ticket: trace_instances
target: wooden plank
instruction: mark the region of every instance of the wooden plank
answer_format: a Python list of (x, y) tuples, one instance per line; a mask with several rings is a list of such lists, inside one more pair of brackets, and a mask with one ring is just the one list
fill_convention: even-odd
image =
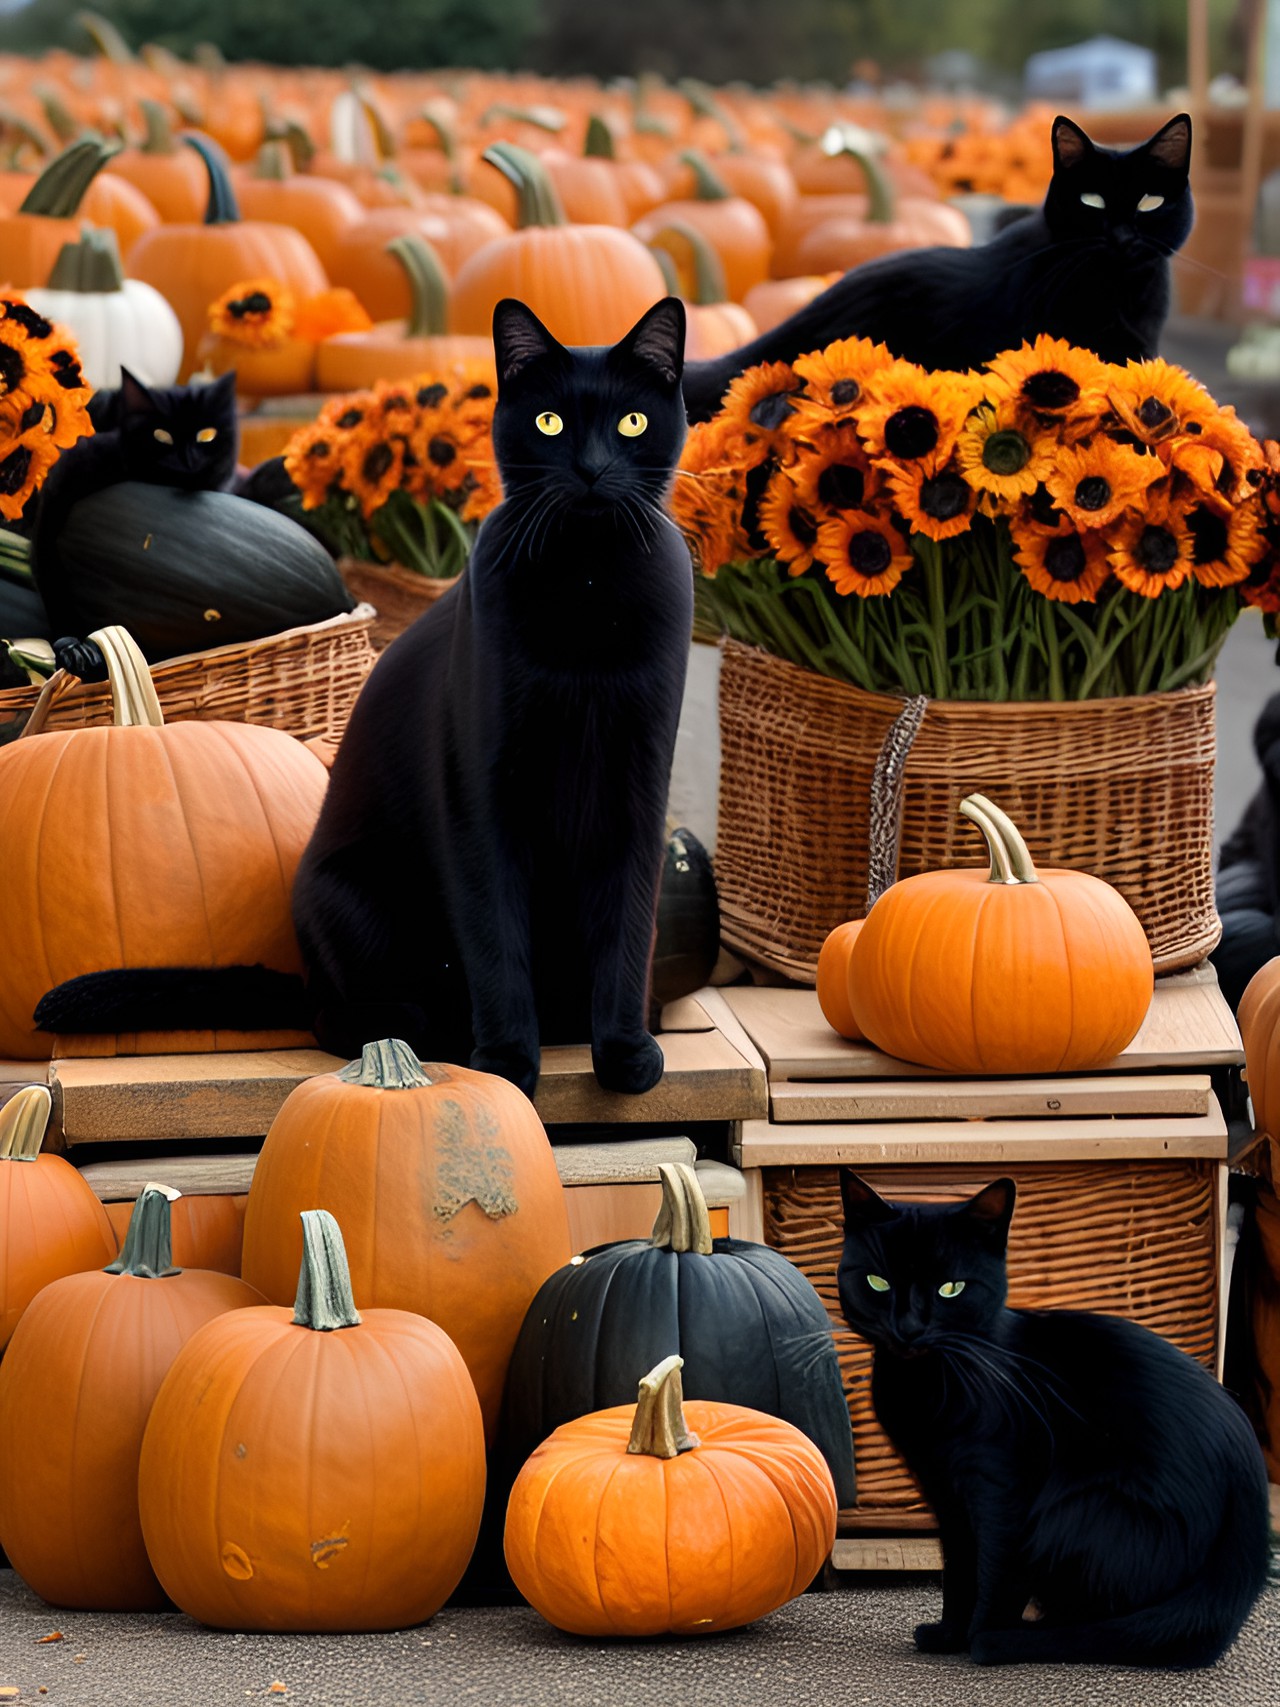
[(90, 1163), (80, 1168), (82, 1176), (102, 1202), (132, 1202), (146, 1184), (153, 1181), (167, 1185), (187, 1196), (206, 1195), (244, 1195), (249, 1191), (257, 1158), (257, 1152), (220, 1155), (169, 1154), (139, 1157), (125, 1161), (105, 1161)]
[[(763, 1057), (771, 1081), (894, 1079), (947, 1077), (937, 1070), (896, 1060), (866, 1043), (854, 1043), (840, 1037), (826, 1024), (813, 989), (735, 986), (720, 993)], [(1144, 1071), (1166, 1067), (1186, 1069), (1243, 1062), (1243, 1050), (1234, 1016), (1219, 989), (1211, 966), (1157, 980), (1149, 1014), (1132, 1043), (1119, 1055), (1091, 1072)]]
[(696, 1164), (696, 1147), (690, 1139), (683, 1137), (610, 1141), (575, 1144), (555, 1144), (553, 1149), (562, 1184), (576, 1186), (616, 1183), (656, 1183), (660, 1178), (658, 1170), (660, 1163)]
[(1208, 1075), (1113, 1075), (1102, 1077), (989, 1080), (875, 1080), (859, 1083), (794, 1082), (771, 1085), (771, 1118), (776, 1122), (994, 1119), (1012, 1117), (1058, 1119), (1085, 1116), (1163, 1115), (1182, 1116), (1207, 1113), (1212, 1089)]
[(1210, 1112), (1200, 1116), (1038, 1120), (954, 1121), (779, 1126), (765, 1121), (746, 1121), (733, 1159), (745, 1170), (767, 1166), (810, 1166), (938, 1163), (1137, 1159), (1206, 1158), (1226, 1161), (1227, 1125), (1214, 1098)]
[(43, 1061), (0, 1059), (0, 1085), (12, 1084), (18, 1086), (31, 1083), (45, 1083), (48, 1079), (49, 1062)]
[(668, 1003), (662, 1009), (660, 1019), (661, 1032), (666, 1033), (681, 1031), (707, 1031), (715, 1028), (715, 1023), (702, 1003), (700, 995), (690, 995)]
[(830, 1561), (832, 1569), (838, 1572), (876, 1571), (941, 1571), (943, 1564), (942, 1547), (938, 1538), (925, 1536), (882, 1537), (855, 1536), (836, 1538)]
[(545, 1125), (567, 1124), (726, 1121), (766, 1116), (768, 1097), (764, 1069), (750, 1064), (724, 1036), (714, 1031), (663, 1033), (658, 1038), (666, 1060), (665, 1075), (653, 1089), (638, 1097), (602, 1090), (592, 1072), (588, 1045), (551, 1048), (543, 1052), (542, 1071), (533, 1101)]

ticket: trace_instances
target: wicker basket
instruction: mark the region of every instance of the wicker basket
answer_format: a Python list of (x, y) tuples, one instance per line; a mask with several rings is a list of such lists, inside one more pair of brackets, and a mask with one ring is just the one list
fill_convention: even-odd
[[(928, 1181), (926, 1169), (859, 1167), (859, 1176), (894, 1201), (959, 1200), (989, 1183), (995, 1171), (1006, 1172), (1018, 1183), (1018, 1204), (1008, 1251), (1009, 1302), (1012, 1307), (1094, 1310), (1126, 1317), (1161, 1334), (1213, 1369), (1218, 1329), (1215, 1163), (1190, 1159), (1172, 1162), (1126, 1161), (1026, 1164), (993, 1169), (990, 1163), (951, 1165)], [(801, 1269), (820, 1293), (833, 1324), (854, 1436), (859, 1519), (928, 1513), (919, 1490), (875, 1418), (870, 1398), (871, 1347), (848, 1330), (839, 1308), (836, 1276), (844, 1236), (837, 1169), (780, 1167), (763, 1170), (765, 1240)]]
[[(151, 675), (168, 719), (226, 720), (275, 726), (302, 739), (341, 735), (356, 697), (377, 656), (369, 640), (374, 611), (364, 604), (352, 612), (261, 639), (170, 659), (154, 666)], [(108, 684), (87, 684), (54, 705), (47, 725), (50, 729), (106, 724), (112, 721), (112, 699)], [(34, 687), (0, 691), (0, 744), (20, 734), (40, 692)]]
[[(980, 847), (956, 806), (974, 790), (988, 795), (1015, 820), (1038, 863), (1084, 869), (1111, 883), (1127, 898), (1146, 930), (1158, 974), (1198, 964), (1220, 938), (1211, 877), (1215, 689), (1213, 683), (1165, 694), (1069, 703), (978, 703), (931, 701), (906, 763), (898, 875), (979, 863)], [(869, 794), (875, 759), (904, 701), (860, 690), (727, 639), (720, 681), (721, 772), (716, 861), (724, 941), (736, 951), (790, 978), (813, 984), (820, 945), (834, 925), (863, 915), (867, 899)]]
[(458, 577), (431, 578), (406, 569), (398, 564), (381, 565), (353, 557), (344, 557), (338, 560), (338, 569), (352, 597), (374, 606), (376, 613), (371, 632), (373, 648), (379, 652), (408, 627), (446, 591), (456, 583)]

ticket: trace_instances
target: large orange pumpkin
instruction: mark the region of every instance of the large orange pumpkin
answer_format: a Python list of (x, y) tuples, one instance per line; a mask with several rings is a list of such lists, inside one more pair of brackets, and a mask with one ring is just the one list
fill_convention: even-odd
[(430, 244), (447, 276), (455, 274), (470, 257), (492, 241), (510, 234), (508, 222), (487, 203), (471, 197), (442, 195), (420, 198), (414, 206), (386, 206), (369, 209), (334, 242), (331, 267), (332, 282), (350, 288), (375, 320), (403, 319), (410, 311), (410, 289), (402, 267), (388, 248), (392, 240), (410, 233)]
[(631, 227), (637, 236), (648, 243), (662, 227), (674, 223), (692, 226), (702, 234), (716, 251), (724, 268), (727, 296), (740, 303), (749, 290), (768, 276), (773, 243), (768, 225), (758, 207), (743, 197), (732, 194), (707, 161), (692, 149), (682, 156), (693, 168), (697, 193), (691, 198), (662, 202)]
[(60, 1277), (103, 1266), (114, 1257), (116, 1242), (106, 1214), (88, 1183), (64, 1157), (40, 1151), (53, 1100), (46, 1085), (24, 1086), (0, 1108), (0, 1353), (5, 1349), (25, 1309), (41, 1289)]
[(569, 345), (605, 346), (620, 340), (646, 310), (668, 294), (661, 268), (640, 240), (612, 226), (569, 226), (537, 157), (511, 144), (494, 144), (483, 157), (511, 178), (520, 192), (519, 229), (488, 244), (463, 264), (453, 282), (452, 315), (455, 331), (480, 335), (490, 334), (494, 307), (503, 298), (514, 297), (530, 308), (560, 342)]
[(114, 726), (50, 731), (17, 740), (0, 751), (0, 942), (0, 1056), (47, 1060), (54, 1037), (36, 1027), (34, 1009), (46, 992), (83, 974), (124, 968), (260, 966), (286, 974), (302, 972), (290, 911), (292, 877), (315, 823), (327, 783), (326, 767), (301, 743), (279, 730), (243, 723), (190, 721), (165, 724), (146, 664), (125, 631), (110, 628), (92, 636), (107, 658), (115, 707)]
[(158, 101), (143, 98), (138, 103), (146, 129), (145, 139), (137, 146), (124, 149), (107, 164), (108, 173), (128, 180), (146, 196), (165, 222), (191, 224), (201, 219), (208, 195), (207, 175), (198, 157), (175, 140), (167, 108)]
[(142, 1437), (153, 1400), (176, 1354), (197, 1329), (222, 1312), (263, 1303), (259, 1293), (230, 1275), (173, 1267), (169, 1233), (169, 1203), (164, 1187), (147, 1186), (137, 1200), (123, 1252), (108, 1267), (66, 1276), (45, 1287), (29, 1305), (0, 1364), (0, 1543), (30, 1588), (57, 1606), (119, 1611), (161, 1608), (166, 1600), (147, 1558), (138, 1515), (137, 1476)]
[(303, 1216), (303, 1256), (293, 1305), (235, 1311), (207, 1324), (177, 1356), (156, 1398), (142, 1445), (138, 1482), (141, 1523), (152, 1565), (165, 1590), (184, 1611), (217, 1628), (284, 1631), (405, 1629), (432, 1616), (459, 1583), (476, 1541), (486, 1476), (480, 1405), (461, 1357), (440, 1326), (406, 1310), (356, 1309), (337, 1224), (321, 1211)]
[(850, 959), (849, 996), (853, 1017), (865, 1037), (889, 1055), (956, 1073), (1031, 1074), (1081, 1070), (1101, 1065), (1122, 1051), (1137, 1033), (1149, 1008), (1153, 987), (1152, 959), (1145, 932), (1126, 900), (1108, 884), (1081, 871), (1036, 869), (1023, 839), (1006, 815), (978, 794), (964, 799), (959, 810), (983, 831), (991, 855), (990, 873), (975, 869), (926, 872), (890, 885), (872, 906), (854, 943)]
[(419, 1311), (439, 1323), (457, 1344), (475, 1383), (490, 1436), (495, 1428), (508, 1362), (526, 1310), (543, 1281), (570, 1258), (567, 1215), (556, 1165), (541, 1122), (525, 1095), (501, 1078), (457, 1066), (421, 1063), (404, 1042), (389, 1040), (366, 1046), (361, 1063), (305, 1081), (292, 1092), (271, 1125), (255, 1169), (246, 1217), (241, 1273), (273, 1302), (288, 1299), (299, 1257), (299, 1205), (327, 1208), (343, 1224), (357, 1294), (375, 1306)]
[(274, 140), (262, 145), (253, 171), (239, 177), (236, 193), (243, 216), (250, 220), (293, 226), (309, 241), (331, 279), (338, 245), (346, 231), (365, 217), (364, 206), (348, 186), (338, 180), (292, 171), (289, 147), (283, 140)]
[(118, 149), (98, 138), (85, 138), (70, 144), (34, 180), (16, 212), (0, 215), (0, 281), (16, 290), (44, 287), (64, 245), (79, 241), (80, 229), (76, 215), (94, 177)]
[(549, 1622), (571, 1633), (595, 1637), (709, 1633), (741, 1626), (763, 1616), (800, 1594), (823, 1567), (835, 1539), (836, 1497), (829, 1467), (818, 1448), (794, 1426), (753, 1409), (710, 1401), (682, 1402), (679, 1356), (669, 1357), (639, 1383), (639, 1404), (602, 1410), (561, 1426), (534, 1452), (515, 1481), (507, 1510), (504, 1553), (516, 1587)]

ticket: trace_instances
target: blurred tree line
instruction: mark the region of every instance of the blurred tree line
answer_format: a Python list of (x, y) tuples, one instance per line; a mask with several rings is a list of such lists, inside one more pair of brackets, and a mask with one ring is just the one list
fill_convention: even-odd
[[(444, 66), (535, 69), (558, 75), (659, 73), (765, 85), (782, 78), (844, 82), (854, 62), (873, 60), (888, 74), (919, 75), (935, 53), (960, 48), (1015, 85), (1028, 54), (1105, 33), (1153, 47), (1159, 55), (1162, 84), (1175, 86), (1185, 79), (1186, 7), (1182, 0), (914, 0), (340, 0), (101, 0), (93, 9), (117, 25), (129, 44), (158, 43), (185, 57), (201, 42), (213, 42), (228, 59), (414, 69)], [(76, 20), (85, 0), (33, 0), (0, 16), (0, 48), (34, 53), (51, 46), (86, 50), (89, 38)], [(1214, 34), (1214, 71), (1241, 71), (1240, 11), (1250, 0), (1210, 0)]]

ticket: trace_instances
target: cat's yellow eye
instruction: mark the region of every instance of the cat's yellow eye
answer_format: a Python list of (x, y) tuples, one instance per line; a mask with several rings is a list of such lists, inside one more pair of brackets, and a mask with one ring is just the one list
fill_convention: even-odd
[(563, 431), (564, 423), (561, 417), (553, 411), (544, 411), (537, 415), (535, 424), (540, 432), (547, 436), (557, 436)]
[(153, 438), (162, 444), (171, 446), (174, 442), (172, 435), (166, 429), (160, 428), (156, 428), (153, 432)]
[(875, 1274), (868, 1274), (866, 1278), (869, 1285), (873, 1290), (882, 1293), (890, 1290), (890, 1284), (887, 1280), (880, 1276)]
[(198, 431), (196, 435), (197, 442), (204, 444), (212, 442), (217, 436), (217, 429), (212, 427), (206, 427)]
[(1106, 205), (1105, 197), (1095, 192), (1083, 192), (1080, 197), (1081, 203), (1089, 207), (1097, 209), (1104, 209)]
[(962, 1281), (949, 1281), (942, 1284), (938, 1287), (939, 1296), (949, 1299), (959, 1296), (963, 1292), (966, 1283)]
[(623, 436), (632, 437), (637, 437), (644, 433), (648, 425), (647, 416), (640, 412), (633, 411), (622, 417), (618, 424), (618, 430)]
[(1145, 194), (1137, 204), (1137, 211), (1141, 213), (1154, 211), (1163, 205), (1165, 198), (1161, 195)]

